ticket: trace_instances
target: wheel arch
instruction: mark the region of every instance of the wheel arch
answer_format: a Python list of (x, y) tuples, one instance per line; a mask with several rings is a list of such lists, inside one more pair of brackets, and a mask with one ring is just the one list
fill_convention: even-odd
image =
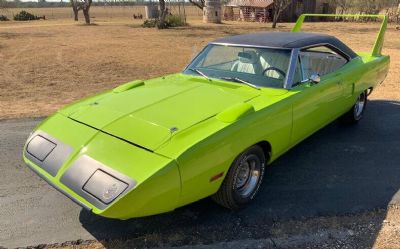
[(374, 88), (375, 87), (370, 87), (366, 89), (367, 93), (367, 97), (368, 96), (373, 92)]
[(268, 141), (264, 140), (265, 141), (261, 141), (255, 144), (256, 145), (260, 146), (262, 149), (266, 157), (266, 162), (268, 163), (270, 161), (272, 152), (272, 147), (270, 143)]

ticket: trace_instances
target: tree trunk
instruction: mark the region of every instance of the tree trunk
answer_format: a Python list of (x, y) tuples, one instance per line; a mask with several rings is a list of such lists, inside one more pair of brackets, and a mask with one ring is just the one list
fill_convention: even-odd
[(159, 0), (160, 13), (159, 20), (158, 28), (161, 29), (167, 28), (166, 27), (165, 20), (166, 16), (167, 12), (166, 14), (166, 9), (165, 0)]
[(284, 11), (293, 1), (291, 0), (274, 0), (274, 12), (272, 28), (276, 28), (277, 26), (278, 21), (280, 16), (283, 10)]
[(83, 9), (83, 13), (85, 18), (85, 22), (86, 24), (90, 24), (90, 18), (89, 11), (89, 7)]
[(274, 30), (277, 26), (278, 18), (279, 20), (280, 11), (276, 11), (274, 12), (273, 21), (272, 27)]
[(70, 0), (71, 6), (73, 10), (74, 16), (74, 20), (77, 21), (78, 21), (78, 14), (79, 10), (77, 4), (77, 2), (73, 0)]
[(74, 17), (74, 21), (78, 21), (78, 9), (73, 7)]

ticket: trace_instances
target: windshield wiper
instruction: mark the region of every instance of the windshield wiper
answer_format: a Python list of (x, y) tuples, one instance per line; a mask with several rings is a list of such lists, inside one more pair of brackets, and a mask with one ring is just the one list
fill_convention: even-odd
[(197, 73), (198, 74), (202, 76), (207, 79), (207, 80), (212, 81), (208, 76), (201, 71), (197, 69), (193, 68), (189, 68), (189, 70), (190, 70)]
[(220, 79), (231, 81), (242, 83), (247, 85), (253, 88), (260, 90), (261, 88), (247, 81), (241, 79), (237, 77), (221, 77)]

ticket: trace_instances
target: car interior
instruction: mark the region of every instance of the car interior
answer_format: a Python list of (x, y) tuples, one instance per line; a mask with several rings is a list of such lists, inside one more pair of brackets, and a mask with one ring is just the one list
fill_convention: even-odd
[(249, 51), (238, 52), (238, 59), (232, 64), (231, 71), (239, 72), (243, 73), (256, 74), (267, 76), (271, 78), (279, 79), (283, 80), (285, 78), (290, 58), (287, 53), (277, 50), (265, 51), (261, 53), (258, 53), (254, 50), (247, 50)]

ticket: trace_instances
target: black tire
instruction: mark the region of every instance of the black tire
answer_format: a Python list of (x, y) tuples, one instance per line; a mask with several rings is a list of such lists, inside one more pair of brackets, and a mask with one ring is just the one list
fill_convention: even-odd
[[(341, 122), (345, 124), (357, 124), (362, 118), (364, 114), (367, 104), (368, 101), (367, 96), (368, 91), (364, 91), (358, 97), (356, 102), (350, 110), (343, 115), (340, 119)], [(361, 104), (359, 103), (363, 103), (361, 108)], [(362, 108), (361, 110), (359, 109)]]
[[(243, 152), (235, 159), (227, 173), (225, 178), (217, 193), (212, 196), (212, 199), (219, 204), (225, 207), (233, 210), (241, 208), (254, 199), (262, 182), (265, 170), (266, 160), (265, 154), (260, 146), (254, 145)], [(249, 170), (246, 181), (244, 182), (245, 171), (246, 166)], [(256, 177), (258, 173), (258, 177)]]

